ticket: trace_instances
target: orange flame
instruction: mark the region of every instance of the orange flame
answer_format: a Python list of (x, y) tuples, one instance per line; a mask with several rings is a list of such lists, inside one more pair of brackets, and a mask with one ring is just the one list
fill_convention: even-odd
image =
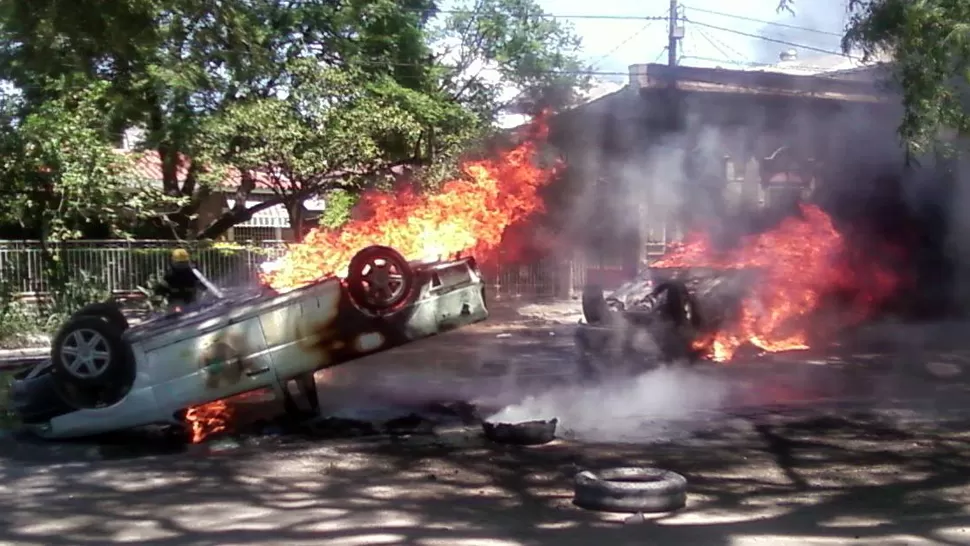
[(836, 229), (830, 217), (815, 205), (801, 205), (801, 217), (788, 217), (773, 230), (744, 238), (738, 248), (720, 253), (713, 250), (708, 238), (702, 235), (693, 237), (653, 264), (652, 267), (709, 267), (723, 269), (756, 268), (761, 272), (750, 296), (742, 301), (740, 319), (735, 325), (695, 344), (695, 348), (706, 351), (715, 361), (728, 361), (742, 344), (749, 343), (767, 352), (807, 349), (809, 343), (807, 331), (799, 322), (817, 310), (822, 296), (834, 289), (859, 286), (862, 282), (872, 283), (857, 298), (856, 320), (864, 317), (873, 304), (882, 301), (897, 289), (898, 279), (871, 262), (864, 267), (846, 262), (847, 251), (844, 237)]
[(232, 417), (232, 412), (230, 406), (226, 401), (220, 400), (189, 408), (186, 413), (185, 419), (189, 426), (192, 436), (191, 443), (199, 443), (212, 434), (228, 430)]
[(536, 135), (495, 159), (470, 162), (462, 166), (463, 178), (444, 183), (439, 191), (432, 194), (418, 194), (408, 187), (395, 193), (367, 192), (361, 196), (361, 207), (369, 213), (367, 219), (353, 220), (338, 231), (313, 229), (300, 244), (291, 245), (286, 254), (261, 274), (264, 283), (279, 291), (293, 289), (330, 275), (343, 275), (353, 255), (363, 247), (376, 244), (394, 247), (409, 260), (447, 258), (467, 251), (482, 256), (497, 249), (508, 227), (544, 209), (539, 190), (551, 181), (557, 169), (545, 169), (536, 164), (539, 142), (549, 135), (544, 116), (538, 116), (531, 128)]

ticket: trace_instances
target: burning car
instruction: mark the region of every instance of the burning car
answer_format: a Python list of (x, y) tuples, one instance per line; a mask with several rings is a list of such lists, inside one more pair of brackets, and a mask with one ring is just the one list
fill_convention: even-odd
[(744, 346), (766, 353), (807, 349), (813, 344), (829, 342), (845, 330), (878, 313), (900, 290), (902, 279), (886, 262), (849, 245), (845, 236), (837, 230), (831, 217), (816, 204), (800, 203), (797, 211), (761, 230), (742, 236), (730, 246), (713, 244), (705, 233), (697, 233), (683, 242), (669, 246), (666, 253), (632, 281), (605, 297), (599, 287), (587, 287), (583, 299), (584, 320), (576, 333), (583, 369), (589, 374), (596, 374), (594, 356), (650, 349), (664, 360), (702, 356), (720, 362), (730, 360)]
[(483, 280), (473, 257), (427, 263), (409, 262), (392, 247), (372, 246), (359, 251), (350, 262), (346, 278), (328, 277), (287, 292), (265, 291), (221, 299), (202, 308), (171, 314), (131, 327), (115, 305), (95, 304), (79, 311), (60, 328), (53, 341), (50, 360), (18, 375), (12, 386), (11, 403), (23, 423), (39, 435), (50, 438), (77, 437), (157, 423), (183, 424), (190, 408), (251, 391), (270, 389), (294, 412), (298, 406), (290, 387), (317, 406), (313, 372), (488, 318)]
[(759, 276), (756, 269), (720, 269), (695, 267), (650, 267), (606, 296), (599, 285), (587, 285), (582, 296), (583, 320), (575, 331), (584, 374), (597, 375), (593, 361), (597, 355), (619, 356), (633, 352), (651, 352), (664, 359), (688, 359), (702, 355), (702, 342), (740, 319), (743, 301), (752, 294), (751, 288)]

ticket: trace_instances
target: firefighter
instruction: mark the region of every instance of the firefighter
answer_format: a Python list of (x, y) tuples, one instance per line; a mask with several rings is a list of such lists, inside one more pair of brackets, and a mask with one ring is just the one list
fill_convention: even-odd
[(188, 252), (183, 249), (177, 249), (172, 252), (170, 264), (162, 278), (155, 288), (156, 295), (166, 298), (171, 309), (176, 311), (195, 302), (198, 298), (200, 292), (208, 291), (212, 292), (217, 296), (221, 296), (217, 290), (206, 280), (198, 270), (193, 267)]

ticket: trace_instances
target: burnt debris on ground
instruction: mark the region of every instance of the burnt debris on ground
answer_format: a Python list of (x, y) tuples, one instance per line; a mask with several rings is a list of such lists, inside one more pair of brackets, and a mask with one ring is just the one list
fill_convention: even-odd
[(106, 460), (135, 458), (183, 453), (196, 454), (216, 454), (244, 448), (277, 447), (328, 440), (408, 438), (414, 436), (434, 437), (456, 433), (467, 434), (476, 432), (481, 422), (478, 409), (465, 402), (434, 402), (420, 408), (402, 408), (397, 416), (378, 421), (345, 417), (325, 416), (310, 418), (283, 415), (242, 424), (226, 431), (215, 433), (196, 444), (191, 443), (191, 432), (185, 427), (176, 425), (150, 426), (73, 440), (43, 440), (25, 430), (16, 430), (4, 433), (4, 442), (0, 443), (0, 458), (43, 463), (98, 459)]

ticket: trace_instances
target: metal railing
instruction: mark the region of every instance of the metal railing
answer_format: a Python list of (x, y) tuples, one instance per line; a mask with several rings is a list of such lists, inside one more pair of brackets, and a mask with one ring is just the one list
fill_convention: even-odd
[[(137, 293), (139, 286), (146, 286), (151, 278), (165, 269), (172, 249), (180, 246), (179, 242), (164, 240), (86, 240), (60, 243), (57, 249), (69, 272), (86, 272), (88, 278), (117, 295), (131, 295)], [(604, 266), (577, 254), (567, 259), (544, 259), (525, 264), (483, 265), (483, 273), (490, 296), (496, 299), (541, 299), (570, 296), (582, 290), (588, 275)], [(217, 245), (193, 249), (192, 254), (198, 268), (217, 285), (227, 287), (244, 285), (256, 280), (259, 263), (279, 257), (286, 252), (285, 243), (278, 241), (266, 241), (243, 246)], [(17, 294), (23, 297), (44, 296), (49, 293), (50, 284), (44, 271), (41, 244), (36, 241), (0, 241), (0, 279), (8, 285), (13, 284)]]
[[(180, 246), (176, 241), (154, 240), (86, 240), (59, 243), (51, 246), (63, 262), (68, 272), (86, 272), (92, 280), (114, 293), (131, 293), (147, 283), (151, 277), (163, 271), (169, 260), (171, 250)], [(256, 246), (236, 247), (216, 246), (193, 248), (193, 258), (199, 268), (217, 284), (238, 285), (254, 278), (258, 264), (281, 255), (285, 250), (280, 242), (266, 242)], [(13, 284), (15, 292), (23, 296), (43, 295), (49, 293), (50, 286), (43, 264), (43, 247), (38, 241), (0, 241), (0, 273), (7, 284)]]

